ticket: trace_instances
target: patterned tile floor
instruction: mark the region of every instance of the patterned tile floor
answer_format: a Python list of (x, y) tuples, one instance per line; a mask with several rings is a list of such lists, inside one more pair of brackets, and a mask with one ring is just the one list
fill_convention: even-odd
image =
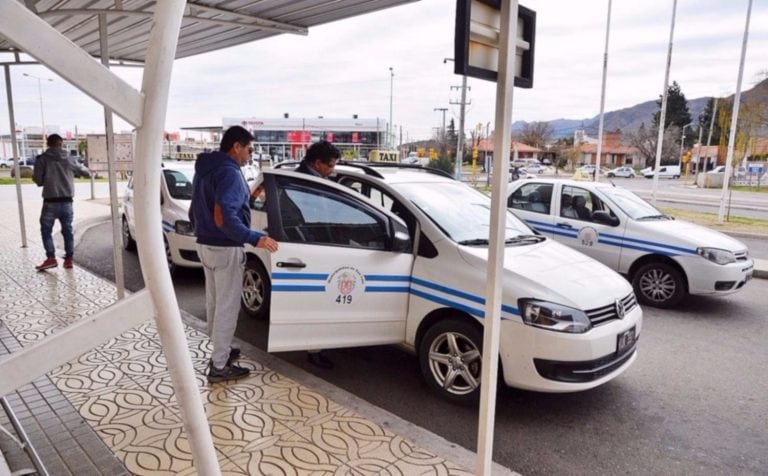
[[(252, 369), (251, 377), (236, 382), (208, 385), (203, 377), (211, 348), (207, 336), (192, 327), (187, 327), (188, 342), (222, 470), (227, 475), (467, 475), (471, 473), (298, 383), (248, 358), (242, 358), (240, 363)], [(84, 354), (51, 373), (50, 379), (131, 473), (153, 475), (195, 474), (188, 442), (184, 433), (170, 378), (153, 321), (148, 322)], [(6, 227), (0, 232), (0, 295), (0, 319), (22, 347), (54, 333), (75, 321), (109, 305), (116, 299), (113, 285), (77, 267), (72, 270), (57, 269), (41, 273), (34, 272), (34, 259), (42, 253), (17, 248), (18, 236)]]

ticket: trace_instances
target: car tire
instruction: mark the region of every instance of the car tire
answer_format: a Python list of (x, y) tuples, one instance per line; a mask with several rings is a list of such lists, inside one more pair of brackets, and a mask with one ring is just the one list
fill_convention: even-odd
[(131, 235), (129, 226), (126, 217), (123, 217), (122, 222), (122, 234), (123, 248), (127, 251), (136, 251), (136, 242)]
[[(418, 355), (421, 372), (427, 385), (442, 398), (456, 404), (473, 405), (479, 402), (483, 339), (482, 327), (466, 320), (452, 318), (437, 322), (428, 329), (421, 341)], [(448, 377), (453, 379), (447, 389), (445, 384)]]
[(610, 178), (614, 178), (615, 176), (615, 174), (611, 173), (607, 174), (607, 177)]
[(632, 173), (633, 174), (628, 175), (630, 176), (628, 177), (633, 179), (637, 176), (636, 175)]
[(632, 284), (638, 300), (641, 304), (661, 308), (668, 308), (676, 306), (686, 296), (686, 284), (684, 276), (678, 269), (666, 263), (660, 262), (651, 262), (640, 267), (633, 275)]
[(172, 277), (176, 272), (179, 266), (175, 264), (172, 259), (172, 255), (169, 243), (167, 239), (164, 234), (163, 238), (166, 257), (167, 264), (169, 272)]
[(259, 319), (267, 319), (269, 315), (271, 289), (271, 285), (269, 275), (264, 267), (258, 259), (250, 258), (246, 261), (243, 277), (243, 283), (241, 297), (241, 306), (245, 313), (251, 317)]

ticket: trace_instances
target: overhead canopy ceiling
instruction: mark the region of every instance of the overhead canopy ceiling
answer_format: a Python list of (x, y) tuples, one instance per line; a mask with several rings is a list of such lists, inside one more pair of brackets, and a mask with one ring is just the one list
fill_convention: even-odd
[[(306, 35), (310, 27), (407, 3), (411, 3), (419, 0), (188, 0), (180, 33), (176, 58), (181, 58), (241, 44), (285, 33)], [(155, 1), (142, 0), (19, 0), (57, 30), (95, 58), (100, 54), (99, 31), (99, 16), (104, 14), (107, 24), (109, 57), (116, 61), (144, 62), (154, 9)], [(0, 31), (0, 52), (16, 51), (13, 44), (6, 40)]]

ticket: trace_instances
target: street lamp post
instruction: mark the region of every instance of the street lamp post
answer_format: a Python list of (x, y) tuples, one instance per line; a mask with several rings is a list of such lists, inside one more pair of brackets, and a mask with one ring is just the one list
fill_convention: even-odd
[(391, 151), (392, 145), (392, 131), (393, 109), (393, 78), (394, 76), (393, 67), (389, 67), (390, 75), (390, 99), (389, 116), (389, 120), (387, 130), (387, 146)]
[(42, 129), (41, 130), (42, 144), (42, 148), (45, 149), (45, 142), (47, 137), (45, 124), (43, 100), (41, 84), (42, 81), (46, 81), (53, 82), (53, 79), (49, 78), (44, 78), (32, 75), (27, 73), (23, 73), (23, 76), (29, 77), (37, 80), (38, 84), (39, 100), (40, 104)]
[(691, 126), (694, 123), (691, 123), (687, 124), (682, 127), (681, 138), (680, 154), (679, 159), (679, 165), (682, 169), (683, 163), (682, 165), (682, 160), (684, 148), (685, 130), (686, 128)]

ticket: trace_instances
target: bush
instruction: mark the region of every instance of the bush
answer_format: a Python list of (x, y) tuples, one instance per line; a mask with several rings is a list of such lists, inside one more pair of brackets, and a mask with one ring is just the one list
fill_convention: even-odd
[(453, 176), (455, 172), (455, 162), (452, 158), (444, 157), (438, 157), (440, 158), (430, 160), (428, 167), (444, 171), (449, 174)]

